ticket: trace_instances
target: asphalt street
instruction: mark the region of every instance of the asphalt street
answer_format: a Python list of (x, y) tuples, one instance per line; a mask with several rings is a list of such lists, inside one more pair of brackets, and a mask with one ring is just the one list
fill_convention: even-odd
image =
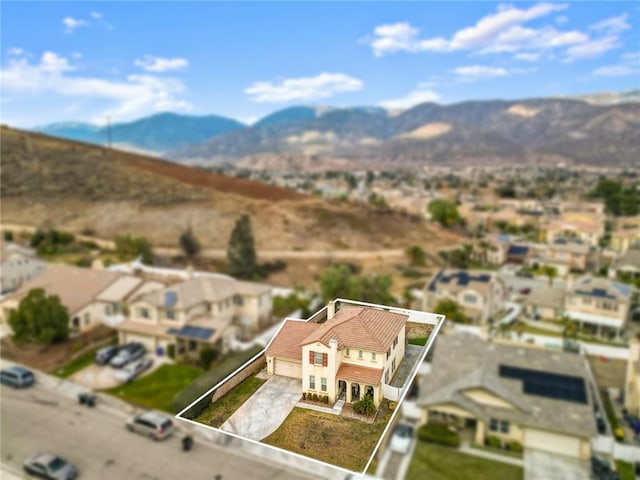
[(28, 389), (18, 390), (2, 387), (0, 394), (0, 428), (2, 440), (0, 478), (24, 478), (21, 472), (24, 459), (38, 451), (47, 451), (60, 455), (78, 466), (80, 479), (209, 480), (217, 479), (216, 474), (222, 480), (294, 480), (308, 478), (301, 474), (241, 453), (236, 453), (232, 449), (196, 440), (193, 450), (186, 452), (181, 451), (181, 434), (175, 434), (165, 441), (155, 442), (143, 436), (125, 431), (126, 416), (110, 409), (98, 407), (90, 409), (40, 384)]

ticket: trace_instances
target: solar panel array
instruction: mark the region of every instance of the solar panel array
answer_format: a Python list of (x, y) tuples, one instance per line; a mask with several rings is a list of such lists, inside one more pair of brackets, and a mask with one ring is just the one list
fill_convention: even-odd
[(177, 302), (177, 293), (172, 291), (167, 291), (166, 293), (165, 291), (164, 306), (169, 307), (170, 307), (174, 306)]
[(523, 384), (523, 392), (532, 395), (584, 404), (588, 403), (585, 382), (583, 378), (575, 376), (556, 374), (542, 371), (503, 365), (499, 365), (499, 374), (501, 377), (521, 380)]
[(168, 334), (184, 337), (199, 339), (204, 340), (208, 340), (215, 331), (215, 329), (202, 327), (192, 326), (187, 325), (180, 328), (172, 328), (168, 330)]

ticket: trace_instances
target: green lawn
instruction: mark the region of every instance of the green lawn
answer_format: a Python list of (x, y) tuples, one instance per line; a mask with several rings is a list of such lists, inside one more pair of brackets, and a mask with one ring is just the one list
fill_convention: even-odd
[(220, 427), (249, 397), (255, 393), (266, 380), (261, 379), (251, 376), (246, 379), (232, 390), (205, 409), (195, 420), (202, 423), (215, 427)]
[(153, 372), (131, 383), (105, 390), (105, 392), (129, 402), (143, 407), (175, 413), (172, 407), (175, 396), (204, 372), (201, 368), (176, 364), (164, 364)]
[(81, 370), (92, 364), (96, 352), (100, 349), (107, 345), (104, 344), (99, 346), (98, 346), (79, 356), (65, 365), (50, 373), (62, 378), (67, 378)]
[(524, 476), (523, 468), (488, 460), (461, 453), (455, 449), (418, 441), (409, 469), (406, 476), (406, 480), (492, 480), (496, 479), (505, 480), (522, 480)]
[(621, 480), (635, 480), (634, 466), (632, 463), (621, 461), (616, 460), (616, 467), (619, 474)]
[(409, 344), (423, 346), (425, 345), (429, 337), (419, 337), (417, 338), (409, 339), (408, 342)]

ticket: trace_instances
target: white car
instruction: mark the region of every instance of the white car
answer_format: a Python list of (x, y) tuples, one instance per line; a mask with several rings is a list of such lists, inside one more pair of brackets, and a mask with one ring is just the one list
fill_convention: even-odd
[(410, 425), (399, 423), (395, 428), (392, 435), (390, 442), (390, 449), (395, 452), (403, 454), (407, 454), (410, 450), (413, 439), (414, 427)]
[(144, 371), (151, 367), (153, 363), (153, 359), (148, 357), (144, 357), (128, 364), (120, 370), (115, 371), (114, 376), (115, 379), (123, 383), (130, 382)]

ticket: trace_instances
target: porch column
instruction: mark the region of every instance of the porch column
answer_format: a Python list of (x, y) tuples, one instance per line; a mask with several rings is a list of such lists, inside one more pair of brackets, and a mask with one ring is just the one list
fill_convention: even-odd
[(351, 382), (345, 382), (346, 386), (346, 403), (352, 403), (351, 390)]
[(483, 421), (477, 420), (476, 424), (475, 439), (475, 443), (479, 444), (480, 445), (484, 445), (484, 429), (485, 425)]
[(601, 338), (601, 332), (602, 326), (599, 324), (598, 323), (596, 336), (599, 338)]

